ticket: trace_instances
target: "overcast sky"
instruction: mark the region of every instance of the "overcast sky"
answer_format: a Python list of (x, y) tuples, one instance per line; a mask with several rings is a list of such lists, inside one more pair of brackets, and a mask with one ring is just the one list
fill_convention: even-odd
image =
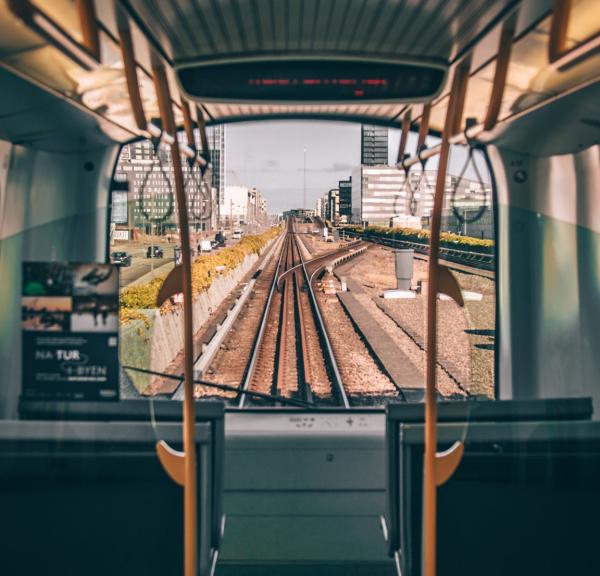
[[(297, 120), (292, 122), (287, 120), (226, 125), (226, 185), (240, 185), (259, 188), (267, 199), (269, 213), (278, 213), (291, 208), (302, 207), (303, 201), (304, 156), (303, 151), (306, 147), (306, 207), (312, 209), (317, 198), (336, 186), (339, 180), (348, 178), (354, 169), (360, 165), (360, 123)], [(388, 163), (395, 163), (401, 131), (394, 129), (389, 130)], [(455, 155), (451, 163), (451, 171), (459, 174), (465, 155)], [(408, 150), (414, 150), (416, 143), (416, 134), (409, 135)], [(428, 170), (437, 168), (437, 159), (433, 157), (427, 165)]]

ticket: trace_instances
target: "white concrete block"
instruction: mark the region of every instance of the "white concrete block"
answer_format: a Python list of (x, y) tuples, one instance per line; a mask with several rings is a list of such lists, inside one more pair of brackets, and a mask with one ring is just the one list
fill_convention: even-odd
[[(482, 294), (480, 293), (469, 291), (461, 291), (464, 301), (482, 301)], [(439, 293), (439, 299), (444, 301), (449, 300), (453, 300), (449, 295)]]
[(416, 299), (416, 293), (412, 291), (408, 290), (400, 290), (397, 289), (393, 290), (388, 290), (383, 293), (384, 299)]

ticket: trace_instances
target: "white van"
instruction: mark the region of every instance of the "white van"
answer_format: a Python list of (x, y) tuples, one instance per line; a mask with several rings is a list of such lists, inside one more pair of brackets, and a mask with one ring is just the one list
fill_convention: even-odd
[(241, 239), (243, 234), (242, 230), (238, 228), (239, 229), (234, 229), (233, 234), (233, 236), (232, 236), (234, 240), (237, 239)]

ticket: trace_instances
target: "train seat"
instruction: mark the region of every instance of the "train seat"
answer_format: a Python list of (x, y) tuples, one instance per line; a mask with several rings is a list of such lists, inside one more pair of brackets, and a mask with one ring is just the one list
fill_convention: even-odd
[[(600, 422), (591, 422), (591, 401), (587, 399), (558, 400), (479, 402), (460, 408), (442, 404), (439, 411), (438, 441), (440, 449), (448, 448), (456, 439), (465, 441), (465, 453), (457, 470), (447, 483), (438, 488), (438, 527), (437, 560), (439, 575), (475, 575), (594, 573), (598, 571), (598, 560), (594, 550), (594, 519), (600, 512), (598, 481), (600, 477)], [(414, 410), (403, 414), (397, 406), (389, 406), (387, 422), (387, 515), (383, 525), (387, 534), (390, 554), (394, 556), (398, 572), (405, 576), (421, 575), (423, 452), (423, 426)]]
[[(111, 403), (50, 403), (25, 401), (20, 405), (21, 421), (0, 421), (0, 506), (2, 510), (0, 550), (7, 573), (30, 575), (44, 573), (68, 575), (170, 574), (182, 572), (183, 510), (183, 491), (166, 474), (156, 456), (155, 443), (161, 438), (174, 447), (181, 446), (181, 404), (156, 401), (153, 407), (146, 401)], [(224, 426), (224, 407), (219, 403), (198, 403), (196, 428), (198, 473), (198, 575), (207, 576), (214, 572), (220, 547), (224, 520), (222, 513)]]

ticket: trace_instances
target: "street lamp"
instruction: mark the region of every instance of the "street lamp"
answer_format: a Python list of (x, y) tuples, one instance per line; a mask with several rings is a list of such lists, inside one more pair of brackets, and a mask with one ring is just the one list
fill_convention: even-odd
[(302, 209), (305, 210), (306, 208), (306, 153), (307, 151), (305, 146), (303, 149), (303, 200)]

